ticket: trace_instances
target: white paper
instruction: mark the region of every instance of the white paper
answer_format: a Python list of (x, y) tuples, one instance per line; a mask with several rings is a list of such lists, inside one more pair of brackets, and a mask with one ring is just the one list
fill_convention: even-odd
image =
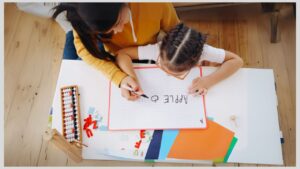
[[(120, 133), (116, 139), (117, 142), (113, 149), (111, 149), (106, 153), (109, 155), (128, 159), (143, 160), (145, 160), (146, 154), (150, 144), (153, 134), (154, 130), (146, 130), (145, 133), (146, 133), (144, 138), (140, 138), (139, 131), (125, 131), (127, 132), (121, 131), (122, 132), (117, 131), (113, 131), (113, 132), (118, 133)], [(139, 147), (135, 147), (135, 145), (140, 141), (141, 141), (141, 143)]]
[(275, 87), (274, 75), (271, 69), (262, 70), (264, 69), (244, 69), (243, 71), (247, 72), (247, 78), (250, 85), (248, 85), (248, 103), (247, 107), (248, 121), (248, 137), (247, 146), (241, 150), (237, 149), (233, 149), (232, 155), (229, 157), (228, 162), (252, 163), (267, 164), (272, 164), (283, 165), (282, 148), (281, 150), (280, 133), (278, 116), (277, 105), (277, 99)]
[[(137, 131), (125, 131), (127, 132), (121, 131), (96, 131), (93, 136), (90, 140), (88, 144), (88, 150), (92, 150), (98, 153), (98, 154), (111, 155), (122, 158), (135, 159), (141, 159), (139, 160), (145, 159), (146, 153), (148, 149), (153, 133), (153, 131), (146, 131), (147, 133), (145, 138), (141, 139), (139, 133), (141, 132)], [(136, 142), (139, 142), (140, 140), (142, 141), (140, 147), (138, 148), (135, 147)]]
[(165, 72), (158, 68), (143, 68), (141, 69), (135, 69), (138, 78), (141, 86), (144, 92), (149, 98), (149, 99), (141, 97), (138, 101), (129, 101), (122, 97), (119, 88), (115, 86), (111, 87), (109, 118), (109, 130), (155, 129), (170, 129), (193, 128), (206, 128), (206, 121), (203, 101), (203, 97), (201, 96), (196, 97), (188, 94), (188, 88), (196, 77), (200, 77), (200, 68), (195, 68), (191, 70), (187, 77), (183, 80), (178, 79), (172, 76), (167, 75)]
[[(227, 79), (217, 84), (209, 90), (206, 98), (207, 116), (223, 126), (235, 132), (235, 136), (238, 140), (227, 162), (238, 163), (271, 164), (283, 165), (282, 153), (280, 140), (278, 115), (277, 108), (277, 99), (274, 82), (274, 75), (272, 69), (257, 69), (243, 68)], [(215, 71), (218, 68), (204, 67), (203, 70), (203, 75), (205, 76)], [(235, 122), (231, 120), (231, 116), (235, 116), (236, 118)]]
[[(236, 137), (238, 138), (238, 144), (235, 145), (234, 149), (242, 149), (247, 146), (248, 134), (248, 91), (249, 93), (248, 86), (249, 84), (247, 76), (247, 72), (241, 70), (224, 80), (220, 82), (208, 90), (206, 97), (207, 116), (213, 118), (213, 120), (225, 127), (234, 132)], [(203, 70), (203, 76), (213, 73), (217, 68), (205, 67)], [(232, 117), (236, 119), (232, 121)]]

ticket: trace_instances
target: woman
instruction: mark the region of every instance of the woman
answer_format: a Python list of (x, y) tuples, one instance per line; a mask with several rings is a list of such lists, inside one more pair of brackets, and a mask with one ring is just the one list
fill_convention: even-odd
[[(84, 61), (99, 70), (116, 85), (121, 86), (128, 86), (134, 90), (134, 91), (142, 93), (142, 91), (136, 79), (127, 75), (126, 73), (122, 72), (114, 62), (116, 53), (120, 49), (133, 46), (137, 46), (156, 43), (157, 36), (161, 30), (167, 32), (180, 22), (171, 3), (62, 3), (55, 7), (54, 18), (62, 12), (67, 11), (67, 18), (71, 23), (73, 27), (74, 43), (78, 56)], [(134, 97), (134, 93), (126, 89), (121, 88), (122, 95), (131, 101)], [(99, 48), (99, 44), (103, 44), (105, 48)]]

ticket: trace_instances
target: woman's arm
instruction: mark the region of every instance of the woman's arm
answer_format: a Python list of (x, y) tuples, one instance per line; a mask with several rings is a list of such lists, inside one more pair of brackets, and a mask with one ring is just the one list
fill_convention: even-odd
[(127, 74), (123, 72), (119, 69), (115, 63), (108, 61), (99, 59), (90, 54), (81, 41), (76, 31), (74, 30), (73, 29), (74, 43), (78, 56), (84, 61), (90, 65), (101, 71), (104, 75), (116, 85), (119, 86), (121, 82), (127, 75)]
[(237, 55), (231, 52), (227, 51), (225, 51), (225, 57), (224, 61), (218, 70), (207, 76), (202, 78), (198, 78), (194, 79), (192, 84), (189, 88), (189, 93), (200, 93), (205, 94), (207, 90), (208, 89), (219, 82), (225, 79), (234, 73), (240, 68), (241, 68), (243, 64), (243, 60)]

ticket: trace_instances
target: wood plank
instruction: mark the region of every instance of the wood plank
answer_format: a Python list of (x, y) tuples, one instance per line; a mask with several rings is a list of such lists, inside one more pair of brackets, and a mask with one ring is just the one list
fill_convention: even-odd
[(214, 166), (214, 164), (192, 164), (193, 167), (210, 167)]
[[(244, 67), (258, 68), (262, 68), (263, 66), (263, 58), (261, 48), (261, 44), (257, 43), (258, 35), (257, 27), (256, 23), (255, 18), (250, 18), (247, 22), (243, 21), (240, 22), (238, 32), (239, 30), (239, 39), (240, 47), (239, 45), (240, 51), (240, 56), (243, 58), (244, 62)], [(245, 33), (242, 32), (243, 29)]]
[[(154, 165), (152, 166), (157, 167), (171, 166), (182, 167), (193, 167), (193, 164), (191, 163), (165, 163), (161, 162), (163, 163), (154, 163)], [(210, 165), (205, 165), (208, 166)]]
[[(15, 33), (18, 28), (17, 24), (18, 24), (21, 15), (21, 11), (17, 9), (15, 3), (4, 3), (4, 40), (5, 43), (4, 44), (6, 50), (9, 47), (7, 46), (11, 46), (11, 42)], [(7, 50), (4, 51), (7, 52)], [(5, 55), (6, 57), (6, 52)], [(13, 18), (15, 19), (12, 19)]]
[(206, 43), (215, 47), (219, 47), (219, 32), (220, 26), (221, 24), (217, 21), (201, 21), (196, 23), (198, 23), (198, 25), (197, 30), (203, 33), (208, 34), (207, 41)]
[[(286, 8), (281, 9), (279, 17), (279, 31), (281, 35), (280, 37), (280, 41), (282, 46), (282, 49), (285, 55), (286, 65), (290, 87), (291, 91), (296, 91), (296, 39), (296, 25), (295, 18), (293, 15), (293, 7), (294, 6), (290, 5), (285, 7), (288, 7)], [(293, 107), (293, 111), (295, 112), (296, 105), (295, 100), (296, 102), (296, 92), (291, 92), (292, 101)]]
[(125, 167), (129, 167), (131, 166), (136, 167), (140, 166), (141, 167), (153, 167), (154, 165), (154, 163), (144, 162), (135, 162), (123, 161), (105, 160), (83, 160), (82, 162), (78, 163), (76, 163), (71, 160), (69, 160), (67, 165), (70, 166), (99, 166), (106, 167), (104, 166)]
[(185, 24), (189, 27), (195, 30), (205, 34), (208, 34), (207, 43), (209, 44), (217, 47), (218, 45), (218, 33), (217, 26), (208, 21), (201, 21), (197, 22), (193, 21), (184, 21)]
[(42, 145), (43, 145), (43, 148), (41, 150), (41, 154), (39, 158), (38, 165), (39, 166), (67, 166), (68, 162), (68, 158), (63, 151), (62, 151), (55, 145), (50, 142), (46, 142), (44, 141)]
[(235, 167), (240, 165), (237, 163), (215, 163), (214, 166), (219, 167)]
[[(20, 50), (16, 49), (15, 51), (18, 51), (20, 55), (25, 55), (26, 57), (22, 63), (19, 62), (23, 67), (26, 71), (21, 72), (17, 83), (18, 85), (17, 89), (13, 96), (12, 108), (10, 110), (7, 119), (5, 127), (5, 154), (6, 152), (5, 164), (14, 164), (14, 165), (18, 164), (18, 160), (22, 160), (16, 156), (23, 156), (21, 155), (28, 145), (23, 145), (24, 141), (24, 137), (26, 137), (24, 128), (28, 125), (28, 121), (30, 118), (30, 112), (31, 114), (33, 104), (36, 98), (35, 93), (39, 85), (40, 79), (37, 77), (41, 77), (41, 73), (31, 62), (38, 63), (41, 61), (39, 57), (34, 57), (33, 52), (38, 53), (40, 56), (40, 52), (35, 49), (34, 50), (35, 46), (29, 46)], [(30, 38), (22, 39), (23, 43), (30, 44), (34, 43), (38, 45), (39, 38), (44, 35), (37, 20), (34, 22), (27, 20), (28, 22), (23, 25), (24, 27), (33, 29), (29, 32), (36, 32), (32, 33)], [(31, 164), (31, 151), (30, 150), (28, 156), (30, 160), (25, 162), (27, 164)], [(49, 25), (44, 22), (40, 21), (45, 28)], [(10, 75), (11, 76), (5, 76), (9, 79), (15, 77)], [(39, 119), (37, 122), (44, 121)], [(10, 81), (7, 79), (6, 84)], [(30, 24), (34, 24), (33, 28)], [(28, 34), (26, 31), (24, 34)], [(8, 66), (11, 68), (12, 65)]]
[(276, 165), (262, 164), (258, 164), (257, 167), (276, 167), (274, 166), (279, 167), (284, 167), (284, 165)]
[[(22, 72), (20, 78), (18, 82), (20, 89), (15, 93), (14, 98), (15, 98), (12, 104), (16, 106), (9, 112), (9, 116), (7, 120), (6, 130), (10, 130), (6, 134), (6, 147), (10, 149), (6, 151), (8, 155), (7, 156), (12, 159), (7, 163), (23, 164), (32, 165), (34, 160), (31, 159), (32, 155), (31, 146), (26, 144), (24, 145), (25, 140), (28, 136), (30, 140), (33, 135), (25, 135), (26, 131), (24, 129), (30, 124), (27, 122), (32, 120), (30, 119), (35, 119), (34, 124), (41, 122), (41, 121), (45, 123), (45, 119), (40, 119), (31, 118), (30, 116), (34, 104), (37, 100), (35, 93), (39, 86), (40, 79), (43, 75), (40, 70), (39, 72), (32, 63), (37, 63), (41, 62), (40, 58), (40, 51), (39, 54), (34, 56), (32, 53), (37, 53), (34, 46), (30, 46), (26, 50), (30, 51), (30, 54), (23, 51), (23, 54), (28, 56), (23, 63), (26, 71)], [(42, 33), (38, 22), (36, 22), (36, 27), (32, 30), (36, 32), (33, 34), (27, 43), (33, 43), (37, 44)], [(24, 158), (14, 158), (17, 156), (25, 156), (23, 157), (27, 159), (24, 162), (19, 163), (19, 159), (20, 160)], [(36, 132), (36, 126), (33, 128), (31, 128), (31, 132)], [(41, 21), (42, 24), (45, 24), (45, 29), (49, 25)], [(18, 150), (19, 154), (15, 154)], [(12, 146), (7, 145), (8, 144), (13, 145)], [(25, 157), (29, 157), (29, 161), (27, 158)]]
[[(17, 82), (19, 78), (23, 68), (23, 64), (26, 59), (26, 53), (28, 52), (29, 40), (33, 33), (34, 25), (30, 23), (34, 22), (32, 17), (25, 14), (21, 13), (21, 19), (19, 19), (17, 23), (12, 25), (10, 23), (6, 26), (15, 26), (18, 28), (22, 27), (22, 29), (19, 29), (7, 27), (7, 30), (12, 30), (6, 35), (5, 33), (5, 40), (5, 44), (8, 43), (8, 45), (5, 45), (4, 70), (5, 95), (5, 112), (4, 117), (6, 122), (8, 117), (8, 113), (10, 110), (12, 102), (14, 98), (13, 96), (19, 87), (17, 86)], [(5, 16), (7, 22), (8, 18), (12, 18), (19, 13), (15, 8), (10, 8), (5, 11), (9, 14)], [(14, 12), (7, 12), (11, 10)], [(5, 6), (6, 8), (11, 6)]]
[(257, 167), (257, 164), (249, 164), (243, 163), (239, 163), (238, 166), (241, 167)]
[[(33, 33), (30, 38), (24, 39), (27, 44), (29, 44), (28, 48), (21, 52), (26, 58), (23, 63), (23, 70), (20, 75), (17, 83), (19, 87), (15, 93), (12, 108), (7, 119), (7, 124), (5, 128), (5, 144), (6, 152), (5, 165), (37, 165), (42, 144), (42, 135), (47, 126), (47, 119), (52, 100), (48, 95), (53, 95), (53, 91), (50, 94), (48, 89), (52, 86), (54, 92), (55, 82), (49, 82), (51, 75), (51, 61), (53, 58), (54, 50), (48, 47), (52, 47), (50, 41), (53, 36), (52, 32), (53, 24), (52, 20), (37, 17), (35, 16), (28, 16), (24, 14), (27, 17), (32, 18), (23, 27), (32, 28)], [(63, 43), (55, 42), (54, 44), (63, 46)], [(56, 50), (60, 49), (60, 58), (62, 54), (62, 50), (56, 46)], [(63, 31), (59, 28), (62, 33)]]
[(238, 34), (236, 24), (236, 20), (234, 19), (229, 20), (228, 18), (228, 20), (224, 20), (220, 21), (222, 22), (221, 30), (219, 36), (219, 43), (220, 48), (222, 48), (228, 51), (230, 51), (239, 55), (240, 55), (240, 53), (238, 45)]
[(185, 24), (189, 27), (196, 30), (197, 31), (202, 32), (200, 33), (208, 34), (207, 43), (213, 46), (217, 47), (219, 46), (218, 35), (218, 31), (219, 33), (218, 27), (219, 25), (217, 21), (184, 21)]

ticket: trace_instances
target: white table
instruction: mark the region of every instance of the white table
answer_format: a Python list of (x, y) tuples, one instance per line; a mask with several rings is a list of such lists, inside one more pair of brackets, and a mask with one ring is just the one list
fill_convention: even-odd
[[(238, 163), (273, 164), (283, 165), (283, 160), (280, 139), (280, 133), (277, 106), (277, 99), (274, 81), (273, 71), (270, 69), (258, 69), (242, 68), (232, 76), (213, 87), (209, 91), (206, 97), (207, 116), (227, 128), (235, 132), (238, 141), (227, 162)], [(83, 115), (88, 110), (89, 106), (95, 107), (102, 112), (106, 111), (108, 90), (108, 80), (98, 71), (81, 61), (63, 60), (56, 88), (53, 104), (52, 128), (55, 128), (61, 132), (61, 118), (59, 92), (60, 87), (70, 85), (78, 85), (81, 96), (81, 110)], [(83, 148), (83, 159), (116, 160), (126, 160), (119, 158), (104, 155), (92, 148)], [(203, 67), (203, 74), (206, 75), (214, 71), (217, 68), (207, 67)], [(91, 147), (97, 147), (94, 142), (90, 142), (86, 137), (83, 137), (83, 142)], [(168, 162), (181, 162), (204, 163), (211, 163), (208, 161), (189, 161), (171, 160)], [(107, 120), (104, 112), (103, 116), (103, 121)], [(233, 115), (236, 121), (231, 120)]]

